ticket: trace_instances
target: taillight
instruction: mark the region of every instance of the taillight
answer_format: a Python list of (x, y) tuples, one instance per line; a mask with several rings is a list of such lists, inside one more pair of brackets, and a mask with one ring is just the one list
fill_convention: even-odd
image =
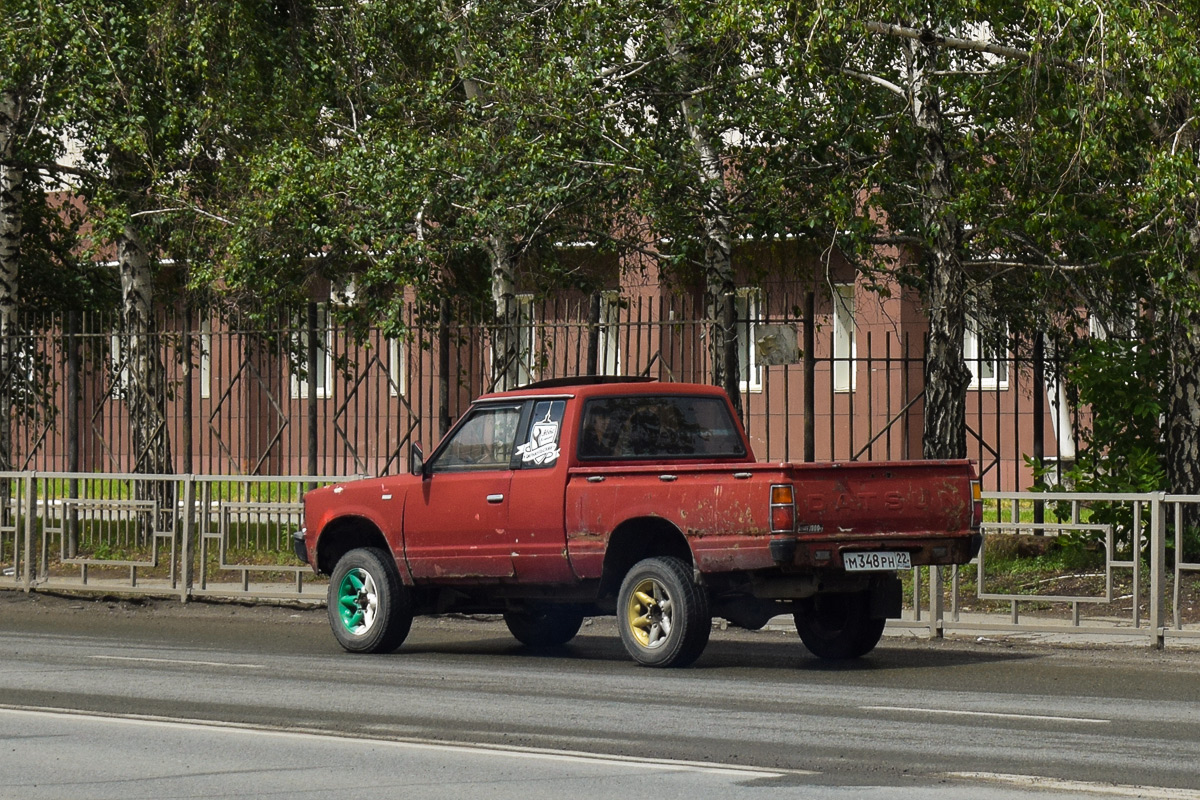
[(971, 480), (970, 484), (972, 496), (972, 516), (971, 527), (978, 530), (981, 527), (983, 519), (983, 507), (981, 481), (977, 480)]
[(770, 507), (771, 529), (773, 533), (794, 532), (796, 517), (793, 486), (789, 484), (771, 485)]

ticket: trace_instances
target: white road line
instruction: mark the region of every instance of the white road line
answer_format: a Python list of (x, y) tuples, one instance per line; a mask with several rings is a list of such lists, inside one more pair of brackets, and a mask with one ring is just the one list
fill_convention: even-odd
[(901, 712), (934, 715), (978, 717), (1025, 720), (1065, 722), (1089, 724), (1111, 724), (1112, 720), (1106, 719), (1058, 716), (958, 710), (911, 707), (876, 706), (860, 706), (859, 710), (874, 711)]
[(950, 778), (993, 782), (1041, 790), (1050, 790), (1081, 793), (1091, 796), (1142, 798), (1149, 800), (1200, 800), (1200, 791), (1163, 787), (1140, 786), (1064, 780), (1035, 776), (982, 772), (953, 772), (944, 774)]
[(813, 771), (785, 769), (767, 769), (738, 765), (666, 759), (649, 759), (548, 748), (522, 747), (466, 742), (448, 742), (406, 737), (386, 738), (348, 734), (340, 735), (322, 731), (290, 727), (280, 728), (194, 719), (177, 719), (149, 715), (111, 714), (77, 711), (69, 709), (0, 705), (0, 714), (81, 719), (177, 729), (192, 729), (285, 738), (334, 741), (354, 740), (401, 749), (415, 749), (456, 754), (479, 753), (522, 759), (536, 759), (572, 763), (589, 763), (658, 771), (680, 771), (748, 779), (768, 779), (791, 775), (816, 775)]
[(231, 667), (251, 669), (264, 669), (267, 665), (260, 664), (225, 662), (218, 662), (195, 660), (169, 659), (159, 658), (99, 655), (93, 655), (88, 658), (99, 660), (169, 664), (193, 666), (224, 667)]

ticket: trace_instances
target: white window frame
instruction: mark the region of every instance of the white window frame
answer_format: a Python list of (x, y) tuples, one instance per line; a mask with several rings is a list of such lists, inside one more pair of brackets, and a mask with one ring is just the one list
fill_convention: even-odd
[(391, 397), (407, 397), (407, 342), (394, 338), (388, 340), (388, 359), (389, 393)]
[(600, 293), (600, 304), (597, 367), (598, 374), (608, 376), (621, 375), (620, 325), (620, 292), (616, 290), (605, 290)]
[(535, 359), (538, 343), (536, 326), (534, 320), (534, 309), (535, 299), (533, 294), (520, 294), (516, 296), (517, 306), (517, 321), (516, 325), (517, 347), (517, 386), (522, 386), (535, 381), (537, 374)]
[[(533, 315), (535, 299), (533, 294), (520, 294), (515, 296), (517, 315), (515, 329), (517, 352), (517, 359), (515, 381), (510, 385), (514, 388), (523, 386), (534, 381), (537, 375), (534, 359), (537, 352), (537, 333)], [(496, 380), (496, 351), (495, 342), (489, 341), (487, 351), (487, 371), (491, 374), (492, 380)]]
[(199, 391), (201, 399), (210, 399), (212, 395), (212, 334), (211, 319), (205, 318), (200, 321), (199, 328)]
[[(329, 399), (333, 392), (333, 345), (334, 333), (329, 305), (325, 303), (317, 303), (316, 329), (323, 340), (324, 357), (318, 356), (316, 395), (317, 399)], [(308, 361), (309, 344), (306, 318), (302, 317), (297, 321), (298, 331), (294, 334), (297, 352), (305, 352), (305, 362), (291, 373), (291, 398), (304, 400), (308, 397), (308, 378), (300, 378), (300, 369), (306, 368)]]
[(737, 315), (736, 330), (738, 338), (738, 350), (740, 377), (739, 385), (742, 392), (759, 393), (763, 390), (762, 368), (756, 364), (756, 336), (758, 325), (763, 322), (762, 307), (762, 291), (755, 287), (742, 287), (737, 289), (735, 297)]
[(130, 385), (130, 372), (129, 367), (125, 360), (125, 355), (122, 345), (122, 335), (114, 332), (110, 337), (110, 348), (111, 372), (113, 379), (114, 395), (121, 398), (125, 397)]
[(833, 319), (832, 368), (833, 388), (836, 393), (851, 393), (856, 391), (857, 373), (857, 347), (855, 283), (835, 284), (832, 299), (833, 305)]
[[(963, 351), (964, 359), (972, 377), (968, 389), (972, 391), (1004, 391), (1009, 388), (1008, 365), (1007, 358), (982, 351), (977, 324), (972, 320), (968, 319), (964, 334)], [(990, 374), (981, 377), (975, 372), (979, 366), (990, 366)]]

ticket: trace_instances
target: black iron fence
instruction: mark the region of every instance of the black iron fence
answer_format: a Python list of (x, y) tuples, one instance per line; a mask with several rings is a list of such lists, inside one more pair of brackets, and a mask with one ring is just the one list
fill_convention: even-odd
[[(226, 318), (169, 313), (162, 315), (152, 348), (161, 361), (162, 422), (152, 434), (166, 438), (173, 473), (229, 475), (340, 475), (393, 473), (402, 469), (409, 444), (418, 442), (428, 450), (474, 397), (496, 385), (489, 325), (425, 319), (408, 312), (399, 337), (389, 338), (378, 328), (352, 334), (325, 305), (313, 305), (307, 313), (265, 328)], [(921, 456), (924, 360), (921, 334), (887, 321), (839, 331), (830, 309), (747, 293), (739, 326), (743, 418), (760, 460), (901, 460)], [(83, 473), (134, 472), (147, 436), (132, 436), (130, 394), (144, 390), (131, 372), (128, 338), (117, 323), (94, 316), (60, 315), (31, 319), (14, 347), (14, 364), (5, 391), (12, 440), (7, 469)], [(590, 373), (648, 375), (667, 381), (710, 381), (709, 327), (699, 298), (675, 295), (620, 297), (608, 294), (574, 299), (520, 300), (516, 373), (518, 383)], [(1070, 459), (1073, 435), (1055, 403), (1058, 396), (1030, 360), (1009, 353), (997, 358), (975, 349), (972, 364), (975, 381), (968, 395), (968, 447), (992, 491), (1016, 491), (1030, 486), (1027, 455), (1052, 461)]]

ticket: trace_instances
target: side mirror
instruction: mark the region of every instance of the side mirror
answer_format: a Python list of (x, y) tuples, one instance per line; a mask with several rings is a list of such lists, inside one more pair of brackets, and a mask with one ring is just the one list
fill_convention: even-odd
[(424, 475), (424, 468), (423, 451), (419, 444), (413, 443), (410, 448), (410, 456), (409, 461), (410, 473), (413, 475)]

